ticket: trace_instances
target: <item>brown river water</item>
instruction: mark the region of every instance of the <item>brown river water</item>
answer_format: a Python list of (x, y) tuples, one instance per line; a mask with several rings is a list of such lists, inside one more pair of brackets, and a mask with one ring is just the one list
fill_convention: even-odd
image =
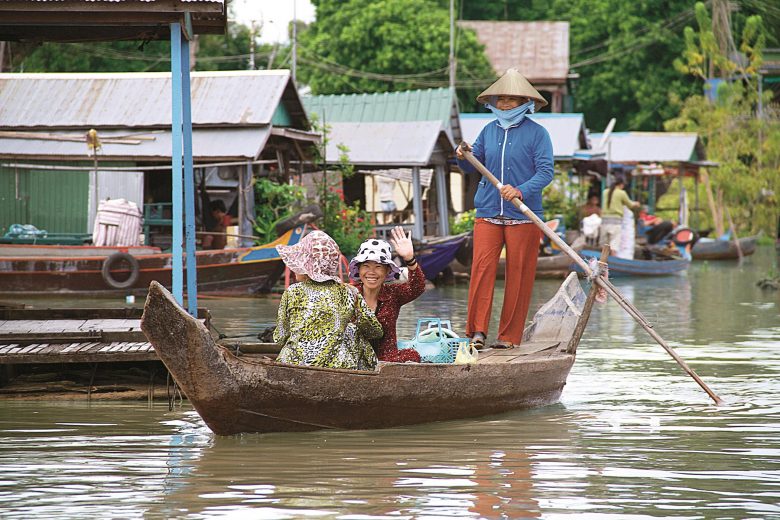
[[(739, 268), (735, 263), (695, 263), (685, 275), (654, 279), (627, 279), (614, 282), (726, 403), (719, 408), (613, 301), (595, 309), (559, 405), (479, 419), (374, 431), (333, 431), (218, 437), (212, 434), (186, 401), (170, 411), (166, 402), (40, 402), (0, 401), (0, 518), (229, 518), (252, 519), (323, 518), (355, 519), (460, 518), (708, 519), (780, 518), (780, 292), (764, 292), (754, 284), (778, 266), (775, 249), (764, 247)], [(216, 326), (229, 335), (252, 334), (273, 323), (278, 299), (202, 300), (213, 313)], [(411, 337), (419, 315), (449, 317), (461, 333), (465, 322), (466, 286), (432, 289), (402, 310), (398, 337)], [(534, 293), (535, 307), (554, 293), (557, 282), (538, 281)], [(32, 302), (57, 306), (73, 305), (73, 301), (57, 298)], [(116, 301), (78, 301), (82, 306), (117, 305)]]

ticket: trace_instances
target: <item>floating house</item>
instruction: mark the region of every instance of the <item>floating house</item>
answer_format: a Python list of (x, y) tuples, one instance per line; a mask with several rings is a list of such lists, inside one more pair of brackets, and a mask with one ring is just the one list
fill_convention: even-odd
[[(705, 148), (697, 133), (675, 132), (630, 132), (615, 132), (608, 135), (606, 143), (602, 143), (605, 134), (599, 133), (590, 134), (591, 143), (595, 149), (577, 151), (575, 158), (580, 159), (584, 165), (602, 162), (601, 170), (613, 173), (622, 173), (631, 178), (631, 188), (636, 197), (639, 190), (647, 193), (647, 206), (650, 213), (655, 213), (657, 199), (666, 192), (673, 179), (677, 178), (681, 188), (683, 177), (692, 177), (698, 186), (701, 168), (716, 167), (718, 164), (707, 161)], [(694, 208), (699, 209), (698, 189), (694, 189)], [(608, 185), (607, 180), (604, 176), (601, 183), (603, 189)], [(684, 221), (686, 217), (679, 220)]]
[[(390, 196), (401, 211), (406, 206), (411, 206), (413, 215), (413, 235), (419, 239), (426, 235), (449, 235), (449, 181), (450, 159), (453, 155), (456, 144), (462, 137), (456, 96), (451, 90), (443, 88), (388, 93), (314, 96), (303, 98), (307, 112), (326, 126), (327, 140), (325, 159), (329, 165), (338, 165), (341, 153), (340, 146), (346, 147), (346, 158), (361, 175), (353, 177), (344, 186), (345, 195), (352, 200), (359, 200), (368, 211), (382, 213), (378, 193), (385, 179), (390, 179), (395, 185)], [(423, 201), (424, 190), (432, 185), (427, 201)], [(377, 230), (381, 233), (392, 224), (380, 225)]]
[[(0, 231), (14, 223), (32, 224), (53, 233), (90, 233), (98, 201), (108, 198), (124, 198), (155, 211), (147, 220), (170, 223), (171, 181), (171, 76), (167, 73), (128, 73), (68, 74), (0, 74)], [(192, 146), (196, 185), (205, 186), (212, 199), (220, 197), (239, 219), (241, 235), (253, 235), (254, 195), (251, 186), (252, 175), (286, 174), (292, 162), (306, 160), (308, 147), (320, 138), (309, 130), (308, 118), (287, 69), (266, 71), (192, 72)], [(87, 133), (95, 129), (100, 147), (88, 148)]]

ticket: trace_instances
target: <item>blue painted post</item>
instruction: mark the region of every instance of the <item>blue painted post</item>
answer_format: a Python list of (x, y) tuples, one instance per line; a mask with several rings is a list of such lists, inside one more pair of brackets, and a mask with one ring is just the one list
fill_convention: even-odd
[(191, 315), (197, 317), (197, 270), (195, 250), (195, 240), (196, 236), (195, 227), (194, 183), (192, 137), (191, 97), (189, 43), (186, 38), (182, 38), (181, 52), (183, 127), (184, 177), (185, 246), (186, 251), (187, 309)]
[(183, 240), (182, 231), (183, 227), (182, 178), (182, 87), (181, 82), (182, 74), (181, 67), (182, 63), (181, 50), (181, 27), (179, 23), (170, 23), (171, 52), (172, 94), (172, 216), (173, 223), (172, 232), (172, 288), (173, 296), (179, 304), (183, 306), (183, 259), (182, 252)]

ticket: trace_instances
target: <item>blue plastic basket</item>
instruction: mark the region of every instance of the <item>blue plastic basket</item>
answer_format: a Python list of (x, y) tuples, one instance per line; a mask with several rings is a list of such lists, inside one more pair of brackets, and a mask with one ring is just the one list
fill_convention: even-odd
[(412, 348), (419, 353), (422, 362), (433, 363), (453, 363), (459, 347), (462, 342), (468, 342), (469, 338), (462, 338), (452, 331), (451, 321), (438, 318), (419, 318), (415, 336), (412, 340), (398, 340), (398, 349)]

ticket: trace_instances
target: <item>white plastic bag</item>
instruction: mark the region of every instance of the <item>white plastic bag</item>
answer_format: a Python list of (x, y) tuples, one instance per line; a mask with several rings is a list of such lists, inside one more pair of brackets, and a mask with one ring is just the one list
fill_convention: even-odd
[(476, 364), (478, 360), (479, 351), (469, 342), (465, 341), (460, 343), (458, 350), (455, 357), (454, 364)]

